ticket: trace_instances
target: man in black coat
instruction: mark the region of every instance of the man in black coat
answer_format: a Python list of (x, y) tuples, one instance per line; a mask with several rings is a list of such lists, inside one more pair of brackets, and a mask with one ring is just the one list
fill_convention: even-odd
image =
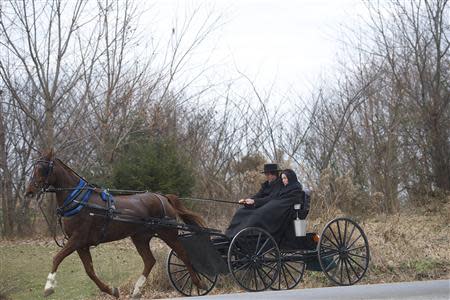
[(265, 174), (267, 180), (261, 186), (260, 190), (256, 194), (249, 198), (239, 200), (239, 203), (245, 205), (245, 207), (238, 209), (232, 219), (229, 226), (225, 232), (226, 235), (230, 238), (234, 237), (239, 231), (251, 225), (251, 219), (254, 219), (254, 215), (257, 209), (261, 208), (272, 200), (279, 197), (283, 185), (279, 174), (280, 170), (277, 164), (272, 163), (270, 164), (265, 164), (263, 173)]

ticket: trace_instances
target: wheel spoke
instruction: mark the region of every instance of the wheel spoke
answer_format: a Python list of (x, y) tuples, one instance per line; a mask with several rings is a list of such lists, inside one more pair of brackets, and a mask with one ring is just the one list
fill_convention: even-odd
[(325, 233), (323, 236), (323, 237), (327, 239), (332, 244), (337, 248), (339, 248), (339, 246), (334, 243)]
[(250, 265), (250, 262), (246, 263), (235, 269), (235, 271), (239, 271), (244, 268), (247, 267), (251, 266)]
[(363, 256), (351, 253), (347, 253), (350, 255), (364, 259), (368, 258), (365, 256)]
[(362, 237), (361, 233), (358, 237), (359, 238), (357, 238), (346, 248), (350, 248)]
[(247, 257), (245, 257), (243, 258), (236, 259), (232, 262), (235, 263), (248, 262), (250, 259)]
[(258, 256), (263, 256), (267, 254), (271, 251), (275, 249), (275, 247), (273, 247), (269, 249), (263, 253)]
[(168, 264), (172, 265), (186, 268), (187, 267), (183, 264), (171, 263)]
[(268, 274), (270, 273), (267, 273), (264, 269), (264, 268), (259, 269), (267, 276), (265, 277), (268, 277), (271, 281), (272, 279), (272, 277)]
[(332, 253), (328, 252), (326, 255), (322, 255), (321, 253), (321, 257), (323, 258), (326, 258), (334, 256), (340, 254), (338, 253), (340, 252), (336, 251)]
[(348, 258), (347, 260), (348, 264), (358, 279), (359, 279), (359, 275), (358, 274), (353, 267), (353, 266), (350, 262), (349, 260), (348, 262)]
[[(256, 254), (257, 255), (259, 255), (262, 250), (263, 250), (265, 246), (269, 241), (269, 239), (266, 239), (262, 246), (261, 247)], [(266, 251), (263, 255), (268, 252)]]
[(256, 269), (254, 267), (253, 272), (253, 276), (255, 284), (255, 289), (258, 290), (258, 286), (256, 273)]
[(279, 272), (277, 276), (278, 278), (278, 290), (281, 290), (281, 272)]
[[(283, 272), (286, 271), (287, 271), (287, 272), (294, 282), (296, 281), (295, 277), (293, 276), (290, 270), (286, 267), (284, 269), (283, 267)], [(287, 283), (287, 278), (286, 281)]]
[(352, 284), (352, 281), (349, 268), (349, 264), (348, 264), (347, 260), (344, 260), (344, 261), (346, 268), (347, 275), (349, 282), (349, 284)]
[[(287, 269), (283, 268), (280, 270), (282, 271), (284, 280), (285, 280), (286, 286), (287, 288), (289, 285), (289, 284), (286, 274), (286, 270)], [(292, 277), (291, 273), (290, 276)]]
[(362, 270), (366, 269), (363, 267), (351, 257), (349, 255), (348, 258), (361, 268)]
[(336, 259), (337, 259), (340, 257), (338, 256), (334, 258), (327, 266), (324, 271), (328, 272), (330, 266), (334, 264), (332, 263), (336, 263)]
[(336, 247), (331, 247), (333, 245), (329, 246), (331, 245), (327, 245), (323, 244), (319, 247), (334, 251), (338, 251), (336, 249)]
[(334, 238), (337, 243), (339, 249), (340, 243), (335, 234), (331, 226), (328, 227), (328, 228), (331, 232)]
[(234, 252), (240, 255), (240, 256), (247, 257), (248, 257), (248, 253), (245, 253), (240, 250), (242, 249), (238, 249), (236, 245), (234, 249), (233, 248), (233, 252)]
[(171, 270), (171, 274), (176, 274), (182, 272), (186, 272), (186, 273), (190, 272), (186, 269), (180, 269), (182, 270), (172, 271)]
[(346, 241), (346, 245), (348, 243), (350, 243), (351, 239), (356, 228), (356, 227), (353, 223), (352, 225), (353, 227), (351, 232), (348, 238), (348, 241)]
[(189, 272), (188, 272), (176, 280), (174, 281), (177, 282), (178, 282), (185, 278), (186, 278), (187, 275), (189, 275)]
[(350, 249), (347, 250), (350, 251), (348, 252), (357, 250), (361, 249), (365, 249), (366, 248), (365, 244), (364, 246), (361, 246)]
[(256, 244), (255, 253), (257, 253), (261, 238), (262, 233), (260, 232), (258, 236), (257, 243)]
[(344, 222), (345, 226), (344, 224), (344, 232), (343, 245), (347, 244), (346, 243), (347, 230), (348, 224), (347, 226), (348, 222), (347, 220), (344, 220), (345, 224)]
[(246, 279), (251, 269), (250, 267), (248, 268), (244, 271), (242, 273), (241, 280), (239, 281), (244, 281), (244, 279)]
[(183, 289), (183, 292), (185, 288), (190, 279), (190, 276), (188, 276), (185, 281), (181, 288), (182, 291)]
[[(263, 283), (264, 286), (268, 286), (267, 285), (262, 275), (261, 274), (261, 270), (258, 268), (256, 268), (256, 270), (258, 274), (259, 277)], [(268, 279), (269, 277), (269, 284), (272, 279), (271, 277), (270, 277), (266, 275), (268, 274), (262, 274), (265, 275)]]
[(208, 280), (209, 282), (214, 283), (214, 281), (212, 280), (206, 275), (200, 272), (196, 272), (204, 278)]
[[(302, 273), (303, 269), (304, 269), (304, 265), (305, 266), (303, 262), (296, 262), (302, 266), (300, 267), (302, 268), (296, 269), (295, 267), (288, 263), (285, 263), (285, 266), (289, 268), (297, 273)], [(302, 271), (299, 271), (299, 269), (301, 269)]]
[(339, 221), (337, 221), (337, 227), (339, 239), (339, 245), (342, 246), (343, 242), (341, 234), (341, 230), (340, 228)]
[(276, 268), (267, 264), (263, 262), (261, 263), (264, 267), (265, 266), (271, 269), (271, 271), (274, 270), (276, 270)]
[(337, 257), (336, 266), (330, 273), (333, 278), (337, 278), (337, 272), (338, 274), (339, 270), (340, 259), (341, 261), (340, 257)]

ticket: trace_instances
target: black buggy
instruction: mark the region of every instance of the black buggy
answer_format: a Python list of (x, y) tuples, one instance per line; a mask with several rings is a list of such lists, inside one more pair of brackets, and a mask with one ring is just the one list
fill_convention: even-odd
[[(298, 237), (284, 237), (277, 241), (268, 232), (260, 228), (252, 227), (243, 229), (230, 239), (218, 230), (209, 229), (198, 231), (190, 229), (179, 236), (197, 273), (205, 286), (201, 289), (194, 285), (187, 269), (183, 262), (179, 259), (174, 251), (170, 252), (167, 259), (167, 271), (171, 283), (177, 291), (186, 296), (199, 296), (208, 294), (216, 284), (219, 275), (230, 274), (239, 286), (248, 291), (262, 291), (269, 288), (274, 290), (291, 289), (295, 288), (302, 279), (305, 270), (322, 271), (332, 283), (339, 285), (353, 285), (362, 279), (368, 267), (370, 254), (367, 237), (361, 227), (354, 221), (348, 218), (342, 217), (331, 220), (326, 224), (320, 235), (316, 233), (308, 233), (304, 236)], [(293, 220), (286, 220), (285, 227), (292, 226)]]

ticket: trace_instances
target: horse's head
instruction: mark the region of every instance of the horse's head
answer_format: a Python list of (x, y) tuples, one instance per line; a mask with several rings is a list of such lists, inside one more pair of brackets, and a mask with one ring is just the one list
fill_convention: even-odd
[(40, 191), (44, 190), (55, 183), (56, 179), (54, 170), (55, 158), (52, 150), (48, 152), (48, 153), (34, 161), (32, 174), (28, 185), (26, 189), (25, 195), (28, 197), (32, 197), (36, 195)]

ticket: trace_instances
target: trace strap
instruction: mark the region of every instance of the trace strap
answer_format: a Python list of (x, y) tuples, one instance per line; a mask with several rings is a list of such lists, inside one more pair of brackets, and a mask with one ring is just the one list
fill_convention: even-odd
[(57, 214), (63, 217), (69, 217), (74, 215), (80, 212), (86, 205), (93, 191), (92, 189), (86, 189), (85, 187), (88, 185), (87, 182), (82, 179), (81, 178), (77, 186), (73, 190), (66, 198), (63, 203), (63, 206), (57, 208)]

